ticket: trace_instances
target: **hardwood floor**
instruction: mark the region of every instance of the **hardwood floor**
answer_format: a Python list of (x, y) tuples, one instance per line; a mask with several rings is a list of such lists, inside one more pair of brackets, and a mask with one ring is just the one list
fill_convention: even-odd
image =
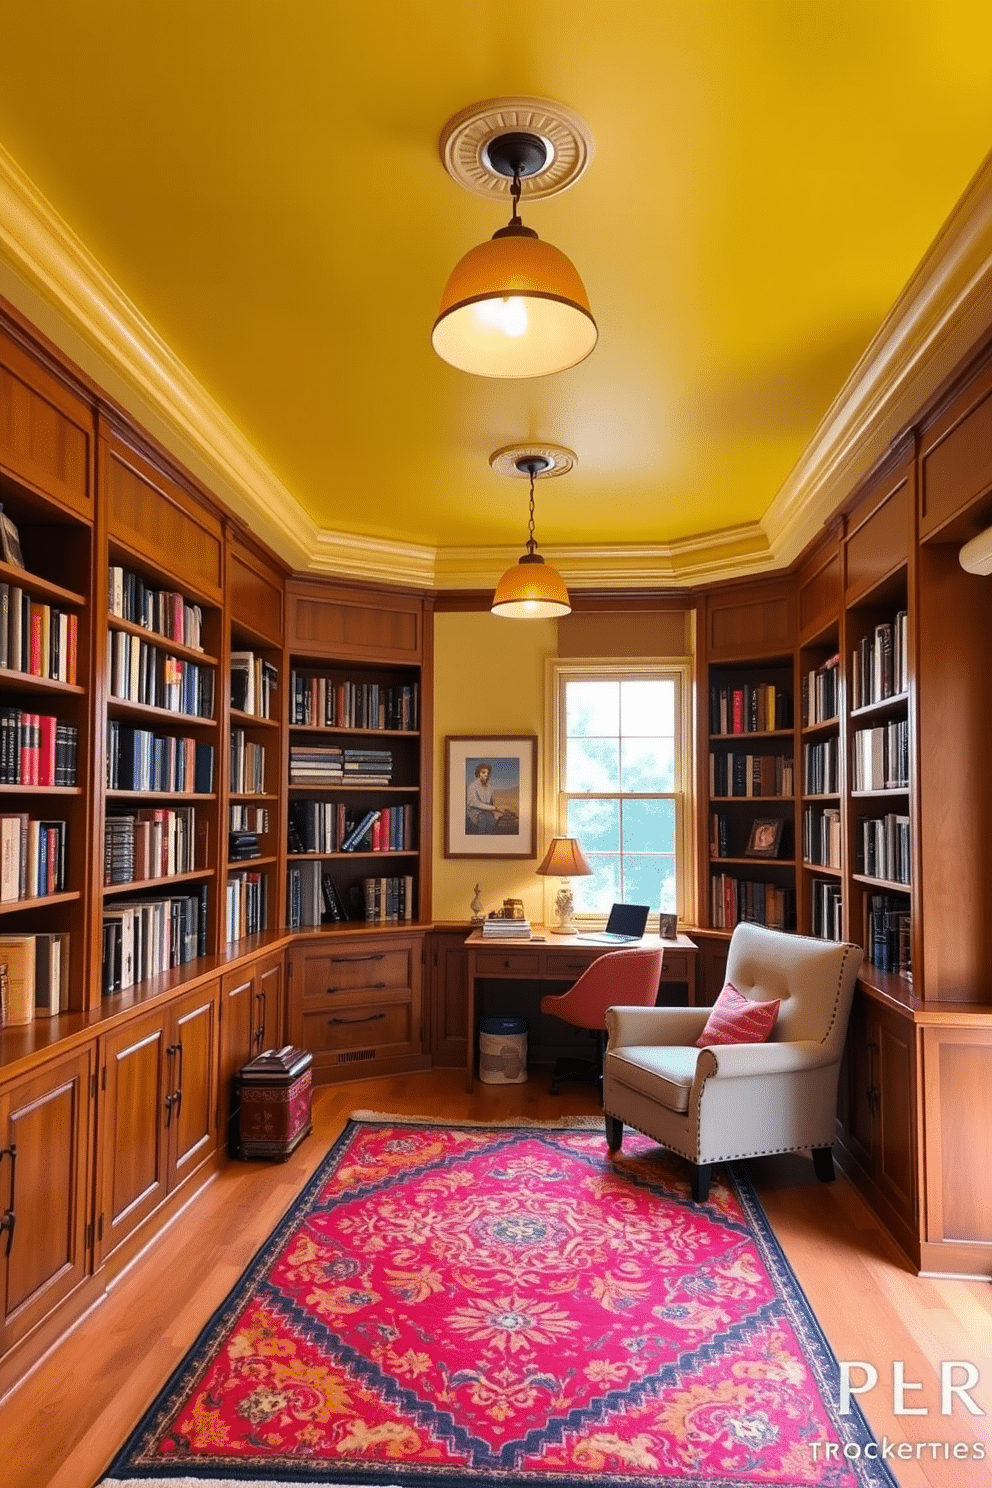
[[(362, 1109), (480, 1120), (598, 1113), (592, 1089), (573, 1086), (552, 1099), (540, 1071), (520, 1086), (479, 1086), (471, 1096), (464, 1091), (462, 1072), (453, 1069), (319, 1089), (314, 1102), (315, 1132), (285, 1165), (229, 1164), (61, 1344), (0, 1406), (0, 1481), (8, 1488), (92, 1488), (115, 1451), (319, 1161), (351, 1112)], [(981, 1376), (972, 1393), (977, 1406), (992, 1413), (992, 1290), (987, 1283), (920, 1279), (914, 1277), (844, 1177), (828, 1187), (816, 1182), (808, 1158), (758, 1160), (750, 1169), (776, 1233), (839, 1359), (872, 1363), (880, 1376), (874, 1391), (859, 1398), (879, 1440), (925, 1444), (919, 1460), (888, 1460), (901, 1488), (974, 1488), (989, 1484), (992, 1436), (987, 1417), (971, 1416), (959, 1400), (952, 1415), (942, 1417), (939, 1372), (942, 1359), (973, 1362)], [(930, 1414), (896, 1416), (892, 1405), (892, 1368), (895, 1360), (905, 1360), (905, 1379), (924, 1388), (906, 1392), (905, 1403)], [(989, 1461), (943, 1460), (957, 1442), (986, 1445)]]

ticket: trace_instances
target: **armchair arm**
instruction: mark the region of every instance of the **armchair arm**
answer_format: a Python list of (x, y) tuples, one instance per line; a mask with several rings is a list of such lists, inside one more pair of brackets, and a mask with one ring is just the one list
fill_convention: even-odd
[(701, 1051), (700, 1069), (708, 1078), (731, 1079), (761, 1075), (798, 1073), (829, 1067), (838, 1063), (838, 1056), (823, 1045), (812, 1041), (801, 1042), (746, 1044), (711, 1046)]
[(606, 1025), (611, 1049), (634, 1045), (672, 1046), (693, 1044), (701, 1034), (711, 1010), (707, 1008), (685, 1008), (626, 1006), (617, 1006), (606, 1009)]

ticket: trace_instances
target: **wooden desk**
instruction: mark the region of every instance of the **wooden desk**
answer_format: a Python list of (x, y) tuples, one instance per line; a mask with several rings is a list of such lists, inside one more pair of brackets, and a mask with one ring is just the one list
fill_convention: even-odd
[[(467, 1091), (473, 1090), (476, 1054), (477, 1010), (476, 979), (574, 982), (598, 957), (621, 947), (548, 932), (541, 926), (533, 926), (531, 939), (505, 940), (484, 939), (481, 930), (475, 930), (467, 937)], [(694, 1006), (696, 997), (696, 945), (688, 936), (681, 934), (673, 941), (648, 934), (635, 943), (641, 948), (664, 948), (661, 983), (686, 983), (688, 991), (688, 1006)]]

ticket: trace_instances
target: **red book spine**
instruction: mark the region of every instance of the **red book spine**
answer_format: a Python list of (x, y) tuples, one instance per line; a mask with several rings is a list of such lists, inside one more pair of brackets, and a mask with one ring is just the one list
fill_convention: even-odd
[(735, 689), (732, 694), (732, 724), (731, 731), (736, 734), (744, 733), (744, 695), (742, 689)]
[(40, 608), (32, 603), (30, 611), (30, 636), (29, 673), (36, 676), (42, 676), (42, 617)]
[(36, 783), (43, 786), (55, 786), (56, 734), (56, 720), (53, 716), (43, 715), (38, 718), (39, 730), (38, 778)]

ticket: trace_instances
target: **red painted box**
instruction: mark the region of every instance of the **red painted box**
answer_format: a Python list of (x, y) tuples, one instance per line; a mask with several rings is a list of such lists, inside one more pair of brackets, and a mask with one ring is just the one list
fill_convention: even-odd
[(280, 1049), (265, 1051), (241, 1069), (235, 1078), (235, 1098), (239, 1105), (237, 1155), (247, 1160), (265, 1158), (285, 1160), (311, 1131), (312, 1052), (292, 1046), (286, 1046)]

